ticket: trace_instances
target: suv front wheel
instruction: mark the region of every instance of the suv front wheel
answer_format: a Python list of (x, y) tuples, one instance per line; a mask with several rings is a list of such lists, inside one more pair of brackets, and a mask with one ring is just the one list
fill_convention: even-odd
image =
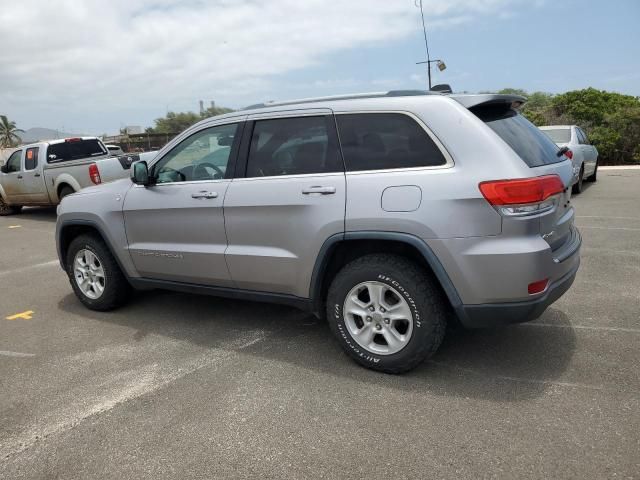
[(330, 287), (327, 299), (327, 316), (330, 326), (346, 353), (363, 366), (388, 373), (402, 373), (414, 368), (436, 352), (444, 336), (446, 323), (446, 304), (441, 291), (429, 275), (404, 257), (393, 255), (374, 254), (361, 257), (348, 264), (337, 274)]
[(67, 273), (74, 292), (80, 301), (90, 310), (107, 311), (118, 307), (125, 303), (129, 296), (131, 288), (128, 282), (122, 273), (115, 259), (102, 239), (92, 235), (81, 235), (74, 239), (69, 246), (67, 254)]

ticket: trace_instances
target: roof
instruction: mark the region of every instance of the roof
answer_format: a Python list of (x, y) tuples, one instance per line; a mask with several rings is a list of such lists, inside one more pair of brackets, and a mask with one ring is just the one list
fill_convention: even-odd
[(391, 97), (417, 96), (426, 95), (441, 95), (441, 93), (424, 90), (394, 90), (385, 92), (369, 92), (330, 96), (308, 98), (275, 102), (274, 101), (256, 104), (246, 107), (242, 110), (248, 110), (276, 106), (292, 105), (314, 103), (341, 100), (366, 99), (372, 98)]
[(378, 107), (387, 108), (398, 107), (398, 100), (404, 97), (422, 97), (426, 102), (428, 98), (435, 100), (444, 99), (455, 100), (467, 108), (471, 108), (483, 104), (510, 104), (516, 103), (523, 104), (527, 98), (516, 95), (494, 94), (448, 94), (425, 90), (393, 90), (385, 92), (370, 92), (282, 101), (262, 103), (249, 106), (244, 109), (204, 119), (191, 127), (189, 130), (196, 129), (213, 121), (232, 119), (252, 114), (273, 113), (280, 111), (286, 111), (298, 109), (322, 109), (330, 109), (340, 112), (343, 107), (370, 110)]

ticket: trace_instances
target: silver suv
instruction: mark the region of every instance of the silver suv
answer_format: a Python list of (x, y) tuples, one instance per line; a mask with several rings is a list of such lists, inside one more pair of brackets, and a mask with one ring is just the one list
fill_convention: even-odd
[(510, 95), (447, 95), (424, 92), (390, 92), (261, 105), (204, 120), (178, 136), (151, 161), (134, 163), (131, 178), (85, 189), (64, 199), (59, 208), (56, 237), (60, 261), (79, 300), (92, 310), (108, 310), (123, 304), (132, 289), (159, 288), (289, 304), (326, 317), (341, 346), (357, 363), (392, 374), (410, 370), (437, 350), (449, 321), (468, 327), (489, 327), (535, 319), (571, 286), (579, 265), (580, 238), (570, 200), (572, 165), (555, 144), (516, 111), (526, 99)]

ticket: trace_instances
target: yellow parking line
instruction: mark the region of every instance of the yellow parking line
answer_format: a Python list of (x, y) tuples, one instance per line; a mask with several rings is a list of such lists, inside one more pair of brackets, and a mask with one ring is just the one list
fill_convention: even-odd
[(11, 316), (7, 316), (5, 320), (18, 320), (16, 319), (28, 320), (32, 319), (32, 314), (33, 316), (34, 312), (30, 310), (28, 311), (22, 312)]
[(10, 229), (14, 229), (23, 227), (20, 225), (11, 225), (7, 227)]

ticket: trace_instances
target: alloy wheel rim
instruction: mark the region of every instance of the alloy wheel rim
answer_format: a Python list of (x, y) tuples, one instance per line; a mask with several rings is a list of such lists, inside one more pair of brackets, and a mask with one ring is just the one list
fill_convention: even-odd
[(104, 269), (97, 255), (88, 249), (81, 249), (76, 255), (74, 259), (74, 277), (77, 285), (84, 295), (89, 298), (94, 300), (100, 298), (104, 292), (106, 281)]
[(378, 355), (390, 355), (400, 352), (409, 342), (413, 332), (414, 319), (410, 306), (403, 296), (395, 288), (380, 282), (369, 281), (360, 283), (351, 289), (345, 300), (343, 309), (345, 324), (350, 335), (357, 344), (368, 352)]

